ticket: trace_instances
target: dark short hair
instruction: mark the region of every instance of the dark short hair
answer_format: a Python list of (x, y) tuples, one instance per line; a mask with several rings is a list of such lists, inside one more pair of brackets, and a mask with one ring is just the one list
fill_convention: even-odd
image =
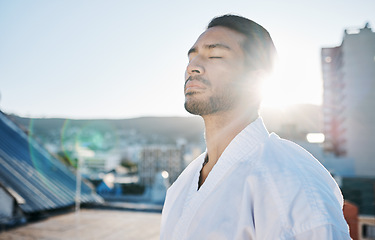
[(207, 29), (217, 26), (227, 27), (232, 30), (236, 31), (245, 35), (246, 39), (242, 46), (245, 51), (247, 55), (247, 62), (251, 68), (257, 69), (261, 69), (267, 72), (271, 72), (273, 70), (274, 60), (276, 54), (276, 50), (273, 42), (267, 30), (260, 25), (253, 21), (238, 15), (232, 15), (228, 14), (222, 16), (216, 17), (209, 22)]

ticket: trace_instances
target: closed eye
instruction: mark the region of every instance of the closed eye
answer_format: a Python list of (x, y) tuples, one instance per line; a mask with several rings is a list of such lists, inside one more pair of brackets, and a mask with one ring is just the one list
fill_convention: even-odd
[(212, 57), (208, 57), (211, 59), (219, 59), (223, 57), (214, 56)]

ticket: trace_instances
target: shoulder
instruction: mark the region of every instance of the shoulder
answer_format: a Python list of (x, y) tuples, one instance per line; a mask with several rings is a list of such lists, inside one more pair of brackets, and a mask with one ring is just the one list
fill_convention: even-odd
[(318, 160), (302, 147), (290, 141), (280, 138), (275, 134), (271, 134), (269, 141), (266, 142), (262, 154), (261, 165), (271, 174), (271, 178), (276, 182), (280, 182), (283, 184), (278, 184), (279, 188), (287, 187), (302, 188), (306, 191), (310, 191), (310, 198), (319, 198), (329, 195), (338, 205), (342, 207), (343, 203), (342, 195), (335, 181), (331, 175)]
[[(342, 229), (346, 229), (346, 224), (342, 214), (342, 208), (343, 200), (341, 192), (335, 181), (327, 170), (308, 152), (298, 145), (290, 141), (279, 138), (276, 134), (271, 134), (269, 138), (264, 144), (259, 154), (259, 158), (254, 166), (254, 170), (258, 172), (257, 177), (257, 182), (262, 184), (263, 190), (260, 194), (262, 198), (271, 198), (276, 199), (274, 203), (281, 224), (290, 228), (295, 233), (304, 232), (322, 225), (331, 224)], [(270, 212), (269, 216), (274, 217)]]
[(333, 187), (337, 187), (336, 183), (330, 174), (318, 160), (302, 147), (291, 141), (280, 138), (275, 134), (271, 134), (269, 139), (265, 143), (262, 151), (261, 164), (270, 171), (272, 171), (277, 176), (288, 177), (288, 175), (295, 176), (302, 179), (311, 178), (327, 183)]

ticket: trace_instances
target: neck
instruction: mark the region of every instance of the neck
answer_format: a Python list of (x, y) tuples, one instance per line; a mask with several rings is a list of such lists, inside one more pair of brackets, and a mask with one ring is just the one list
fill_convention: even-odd
[(205, 126), (205, 136), (207, 149), (207, 153), (209, 158), (209, 164), (211, 169), (216, 163), (221, 155), (232, 140), (248, 125), (252, 122), (258, 117), (258, 113), (257, 109), (247, 110), (239, 109), (241, 110), (233, 110), (214, 114), (205, 116), (202, 116), (204, 120)]

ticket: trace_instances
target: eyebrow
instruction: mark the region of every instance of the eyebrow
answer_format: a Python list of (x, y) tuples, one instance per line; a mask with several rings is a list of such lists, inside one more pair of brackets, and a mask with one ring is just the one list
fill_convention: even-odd
[[(223, 49), (230, 50), (232, 49), (228, 46), (224, 44), (218, 43), (214, 44), (210, 44), (206, 45), (205, 44), (203, 48), (210, 49), (218, 48)], [(193, 53), (197, 52), (197, 48), (196, 47), (192, 47), (188, 52), (188, 56), (192, 53)]]

